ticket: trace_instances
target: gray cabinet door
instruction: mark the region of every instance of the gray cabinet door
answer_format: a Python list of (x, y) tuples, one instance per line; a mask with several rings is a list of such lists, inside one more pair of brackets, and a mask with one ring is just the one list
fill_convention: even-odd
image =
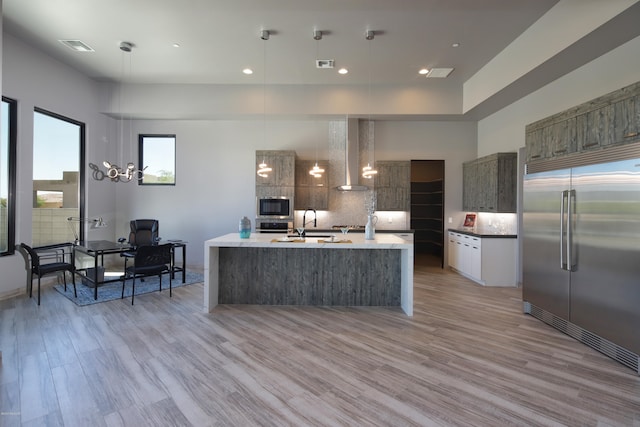
[(615, 144), (621, 144), (635, 142), (640, 140), (640, 95), (637, 95), (614, 103), (612, 107), (612, 113), (610, 126), (612, 130), (612, 142)]
[(468, 211), (478, 211), (478, 193), (479, 189), (478, 180), (478, 171), (477, 164), (474, 160), (473, 162), (467, 162), (463, 164), (463, 210)]
[(527, 162), (543, 159), (549, 159), (577, 152), (582, 152), (601, 149), (613, 145), (634, 143), (640, 141), (640, 82), (626, 87), (546, 118), (526, 126), (526, 140)]
[(463, 210), (470, 211), (508, 213), (516, 212), (517, 172), (517, 153), (497, 153), (463, 164)]
[(534, 160), (543, 159), (547, 157), (545, 140), (544, 137), (544, 127), (540, 127), (532, 130), (529, 130), (526, 134), (526, 140), (525, 144), (526, 146), (526, 150), (527, 162)]
[(575, 116), (570, 118), (557, 122), (547, 127), (543, 130), (543, 138), (548, 145), (548, 152), (551, 157), (563, 156), (577, 151), (577, 120)]
[(375, 178), (375, 184), (377, 199), (377, 211), (410, 211), (410, 195), (411, 191), (410, 186), (410, 161), (376, 161), (376, 168), (378, 172)]
[(600, 148), (603, 146), (610, 145), (611, 141), (609, 128), (612, 106), (610, 105), (605, 105), (582, 114), (577, 117), (577, 132), (580, 143), (579, 151), (587, 151)]
[(484, 212), (496, 212), (498, 209), (498, 188), (499, 184), (498, 173), (498, 156), (494, 156), (486, 157), (478, 161), (477, 170), (477, 182), (479, 186), (478, 191), (478, 203), (477, 210)]
[(256, 171), (259, 165), (264, 161), (273, 170), (265, 177), (256, 176), (256, 186), (288, 186), (293, 187), (295, 184), (295, 151), (288, 151), (258, 150), (256, 153)]
[(318, 210), (328, 210), (328, 204), (329, 192), (328, 183), (329, 165), (327, 160), (319, 160), (317, 163), (319, 167), (326, 171), (319, 177), (314, 177), (308, 173), (317, 162), (309, 160), (296, 160), (295, 187), (295, 198), (294, 209), (299, 210), (310, 208)]

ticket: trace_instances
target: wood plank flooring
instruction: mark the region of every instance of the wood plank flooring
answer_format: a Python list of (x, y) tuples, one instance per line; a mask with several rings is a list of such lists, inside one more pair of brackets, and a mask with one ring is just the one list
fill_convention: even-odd
[(420, 261), (415, 270), (415, 316), (407, 318), (399, 308), (349, 308), (227, 305), (217, 307), (212, 314), (203, 313), (203, 285), (193, 285), (175, 289), (172, 300), (166, 292), (141, 295), (132, 307), (129, 300), (120, 300), (79, 308), (48, 286), (44, 288), (41, 307), (25, 296), (0, 301), (0, 345), (3, 355), (0, 371), (0, 426), (450, 426), (640, 426), (640, 378), (636, 373), (522, 312), (521, 289), (483, 288), (456, 274)]

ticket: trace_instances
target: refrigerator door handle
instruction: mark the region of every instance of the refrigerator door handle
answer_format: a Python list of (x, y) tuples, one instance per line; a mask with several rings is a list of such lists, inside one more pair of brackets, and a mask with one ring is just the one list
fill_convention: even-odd
[(574, 212), (575, 208), (574, 203), (573, 205), (572, 200), (575, 200), (576, 194), (576, 190), (569, 190), (567, 200), (568, 201), (567, 214), (567, 235), (566, 239), (567, 271), (574, 271), (574, 264), (572, 246), (573, 248), (573, 227), (574, 221), (572, 221), (573, 217), (576, 213)]
[(565, 261), (565, 255), (564, 257), (566, 247), (565, 230), (565, 200), (568, 200), (568, 190), (561, 191), (561, 195), (560, 223), (560, 269), (567, 270), (567, 265)]

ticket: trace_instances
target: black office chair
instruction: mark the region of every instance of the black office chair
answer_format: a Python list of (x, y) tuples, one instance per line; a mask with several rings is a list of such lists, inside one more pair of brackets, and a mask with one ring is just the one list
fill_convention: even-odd
[[(16, 246), (25, 259), (31, 280), (34, 274), (38, 276), (38, 305), (40, 305), (41, 297), (41, 277), (52, 273), (63, 272), (64, 284), (65, 292), (67, 287), (66, 274), (67, 270), (71, 273), (74, 290), (74, 295), (77, 299), (77, 293), (75, 279), (75, 269), (73, 248), (71, 244), (50, 245), (45, 247), (41, 247), (36, 250), (26, 244), (22, 243)], [(46, 250), (55, 256), (56, 261), (49, 263), (41, 263), (41, 258), (44, 258), (44, 253), (42, 257), (38, 252)], [(31, 281), (29, 293), (30, 299), (32, 296), (33, 285)], [(70, 256), (70, 262), (64, 262), (64, 256)], [(68, 252), (64, 250), (67, 247), (71, 248)]]
[[(124, 299), (125, 282), (127, 278), (133, 278), (132, 291), (132, 306), (134, 302), (136, 277), (144, 277), (157, 275), (159, 278), (159, 290), (162, 291), (162, 274), (171, 272), (170, 266), (171, 262), (172, 243), (160, 245), (151, 245), (141, 246), (137, 248), (134, 259), (134, 265), (127, 267), (122, 278), (122, 292), (121, 299)], [(169, 281), (170, 297), (172, 297), (172, 281), (171, 274), (169, 274)]]
[(125, 257), (125, 271), (127, 267), (127, 261), (135, 257), (136, 250), (139, 246), (150, 245), (156, 245), (160, 239), (159, 234), (159, 224), (158, 220), (152, 219), (138, 219), (130, 221), (130, 231), (128, 239), (129, 244), (133, 246), (133, 250), (121, 253), (121, 257)]

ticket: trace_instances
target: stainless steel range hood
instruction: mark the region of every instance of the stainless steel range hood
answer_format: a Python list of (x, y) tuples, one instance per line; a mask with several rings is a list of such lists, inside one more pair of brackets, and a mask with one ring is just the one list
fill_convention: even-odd
[(360, 138), (359, 131), (359, 119), (346, 119), (346, 137), (344, 158), (345, 166), (345, 175), (343, 184), (336, 187), (338, 191), (365, 191), (370, 189), (370, 187), (359, 184), (360, 171), (359, 162), (359, 142)]

